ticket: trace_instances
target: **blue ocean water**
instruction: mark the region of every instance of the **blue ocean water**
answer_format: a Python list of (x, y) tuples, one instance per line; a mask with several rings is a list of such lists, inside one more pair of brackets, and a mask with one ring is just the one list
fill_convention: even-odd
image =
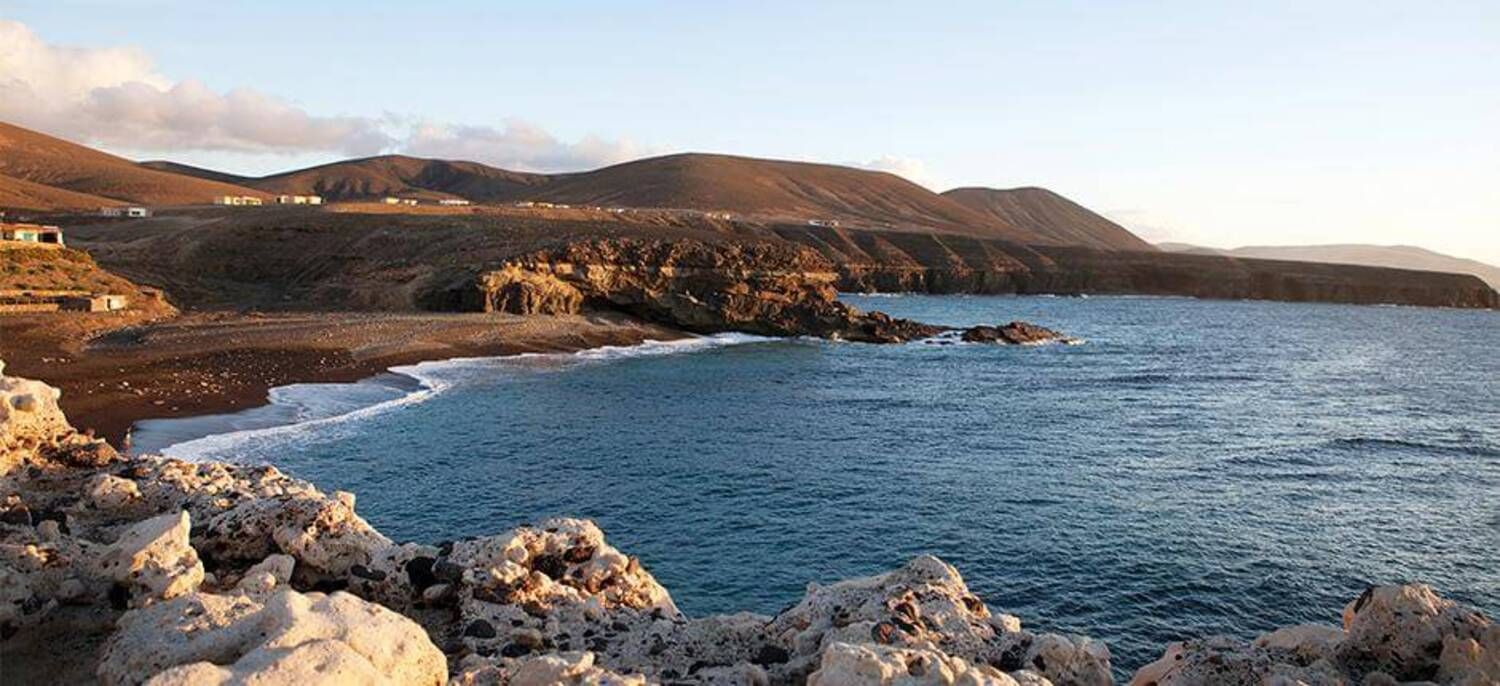
[[(1368, 584), (1423, 580), (1443, 594), (1500, 613), (1500, 313), (1494, 312), (1175, 299), (897, 296), (849, 298), (859, 307), (956, 326), (1026, 319), (1087, 339), (1082, 346), (875, 345), (730, 337), (580, 355), (456, 361), (406, 369), (438, 390), (414, 395), (397, 383), (355, 387), (299, 388), (276, 421), (299, 413), (313, 423), (186, 442), (178, 453), (269, 462), (322, 486), (355, 491), (361, 513), (392, 537), (431, 542), (498, 531), (545, 516), (568, 515), (597, 519), (615, 546), (639, 556), (689, 614), (744, 610), (772, 613), (800, 598), (806, 583), (881, 572), (923, 552), (952, 562), (992, 608), (1019, 615), (1030, 628), (1084, 633), (1108, 642), (1122, 674), (1156, 657), (1172, 639), (1218, 633), (1245, 636), (1291, 622), (1337, 623), (1340, 609)], [(138, 439), (170, 443), (216, 422), (143, 426)], [(332, 419), (352, 396), (387, 400), (385, 405)]]

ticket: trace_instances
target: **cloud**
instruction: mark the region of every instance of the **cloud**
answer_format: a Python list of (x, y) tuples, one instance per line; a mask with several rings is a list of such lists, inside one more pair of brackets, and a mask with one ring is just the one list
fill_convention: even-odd
[(590, 169), (641, 157), (650, 152), (628, 140), (611, 141), (590, 135), (575, 143), (564, 143), (538, 126), (516, 119), (505, 121), (504, 127), (441, 124), (429, 122), (419, 122), (412, 126), (402, 145), (404, 152), (419, 156), (470, 160), (510, 169), (544, 172)]
[(83, 143), (128, 150), (157, 152), (206, 151), (257, 154), (333, 153), (348, 156), (365, 156), (388, 152), (472, 160), (520, 170), (553, 171), (588, 169), (637, 157), (646, 151), (628, 140), (613, 141), (591, 136), (572, 143), (561, 141), (537, 125), (510, 119), (501, 127), (409, 120), (399, 116), (315, 116), (283, 99), (244, 87), (220, 93), (193, 79), (175, 81), (158, 73), (150, 57), (140, 49), (124, 47), (97, 48), (60, 46), (47, 43), (23, 23), (0, 19), (0, 119)]
[(217, 93), (194, 79), (175, 82), (157, 73), (150, 58), (137, 48), (81, 48), (49, 45), (22, 23), (0, 19), (0, 118), (75, 140), (138, 149), (169, 150), (222, 150), (246, 152), (285, 152), (324, 151), (358, 155), (378, 152), (393, 142), (374, 119), (358, 117), (315, 117), (283, 100), (248, 89)]
[(865, 169), (891, 173), (928, 188), (932, 188), (934, 182), (924, 162), (913, 158), (885, 155), (872, 160), (855, 165)]

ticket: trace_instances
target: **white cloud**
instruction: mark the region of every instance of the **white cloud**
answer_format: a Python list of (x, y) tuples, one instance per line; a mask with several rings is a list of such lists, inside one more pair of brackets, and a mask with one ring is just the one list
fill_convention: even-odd
[(508, 169), (544, 172), (589, 169), (641, 157), (649, 152), (629, 140), (611, 141), (592, 136), (586, 137), (575, 143), (564, 143), (538, 126), (511, 118), (501, 129), (489, 126), (451, 125), (422, 122), (413, 125), (402, 146), (405, 152), (419, 156), (476, 161)]
[(150, 57), (138, 48), (97, 48), (60, 46), (47, 43), (23, 23), (0, 19), (0, 119), (82, 143), (151, 154), (191, 151), (292, 155), (314, 153), (365, 156), (388, 152), (472, 160), (520, 170), (551, 171), (588, 169), (640, 156), (645, 151), (629, 141), (613, 141), (591, 136), (572, 143), (561, 141), (538, 126), (518, 120), (507, 121), (502, 128), (408, 120), (398, 116), (316, 116), (278, 97), (243, 87), (220, 94), (194, 79), (174, 81), (158, 73)]
[(49, 45), (22, 23), (0, 19), (0, 118), (81, 142), (159, 150), (223, 150), (257, 152), (327, 151), (348, 154), (373, 154), (392, 143), (374, 119), (355, 117), (315, 117), (283, 100), (248, 89), (217, 93), (196, 80), (174, 82), (158, 73), (149, 57), (135, 48), (83, 48)]
[(854, 165), (866, 169), (891, 173), (928, 188), (934, 188), (934, 182), (925, 163), (918, 159), (887, 155), (875, 159)]

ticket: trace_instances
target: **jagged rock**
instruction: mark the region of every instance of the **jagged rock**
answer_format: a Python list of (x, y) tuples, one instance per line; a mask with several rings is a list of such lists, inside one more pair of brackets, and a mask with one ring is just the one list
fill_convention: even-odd
[(116, 510), (141, 500), (141, 495), (138, 487), (135, 482), (112, 475), (100, 473), (90, 480), (87, 486), (89, 498), (94, 507), (101, 510)]
[(483, 310), (529, 315), (536, 314), (553, 315), (578, 313), (583, 303), (583, 294), (576, 288), (551, 274), (526, 270), (517, 265), (509, 265), (498, 270), (485, 273), (480, 278), (477, 288), (483, 296)]
[(1073, 340), (1057, 331), (1025, 322), (1014, 321), (1001, 326), (975, 326), (964, 330), (961, 335), (961, 340), (968, 342), (1007, 344), (1020, 345), (1031, 345), (1050, 342), (1065, 342)]
[(48, 468), (59, 466), (100, 466), (119, 458), (104, 442), (76, 434), (58, 405), (61, 391), (42, 382), (4, 375), (4, 362), (0, 359), (0, 479), (15, 472), (24, 464)]
[(1135, 686), (1189, 684), (1260, 684), (1280, 680), (1286, 683), (1327, 684), (1392, 684), (1415, 681), (1448, 684), (1500, 684), (1500, 629), (1481, 614), (1440, 598), (1424, 585), (1371, 587), (1344, 610), (1344, 629), (1312, 625), (1288, 627), (1263, 635), (1252, 643), (1221, 637), (1172, 644), (1161, 659), (1138, 670), (1131, 683)]
[(196, 552), (189, 544), (190, 519), (188, 513), (184, 512), (162, 515), (138, 523), (131, 527), (113, 544), (104, 550), (97, 564), (99, 574), (131, 589), (131, 603), (142, 604), (175, 597), (197, 590), (204, 578), (204, 568)]
[[(901, 648), (886, 645), (833, 642), (824, 649), (819, 666), (807, 679), (808, 686), (850, 686), (900, 684), (907, 686), (945, 686), (952, 685), (975, 686), (1019, 686), (1014, 678), (989, 665), (972, 665), (960, 658), (955, 658), (935, 649)], [(1035, 683), (1051, 683), (1044, 680)]]
[(898, 342), (926, 338), (945, 329), (875, 313), (866, 314), (837, 300), (836, 274), (830, 262), (811, 249), (769, 242), (711, 244), (690, 240), (664, 241), (622, 239), (575, 241), (562, 247), (518, 258), (425, 299), (442, 307), (534, 313), (576, 312), (584, 300), (698, 333), (733, 331), (779, 336), (806, 335), (871, 342)]
[(275, 553), (286, 553), (297, 559), (300, 569), (342, 579), (354, 566), (369, 564), (373, 554), (391, 545), (390, 541), (376, 531), (355, 513), (350, 503), (336, 497), (330, 498), (313, 490), (244, 500), (210, 518), (197, 538), (199, 545), (217, 560), (258, 560)]
[(803, 601), (775, 618), (768, 628), (771, 637), (792, 650), (792, 670), (810, 674), (826, 647), (836, 642), (918, 648), (940, 645), (947, 655), (1013, 672), (1028, 667), (1061, 684), (1111, 684), (1108, 649), (1101, 643), (1084, 638), (998, 631), (986, 604), (969, 592), (957, 570), (934, 557), (922, 555), (896, 571), (873, 577), (845, 581), (825, 586), (812, 585)]
[(394, 612), (346, 593), (300, 593), (285, 589), (261, 601), (250, 596), (195, 593), (126, 613), (106, 646), (98, 674), (103, 684), (220, 684), (235, 683), (278, 684), (443, 684), (447, 677), (446, 660), (419, 625)]
[(563, 652), (554, 654), (514, 659), (510, 658), (486, 659), (473, 656), (460, 666), (458, 672), (450, 682), (450, 686), (644, 686), (649, 683), (643, 675), (624, 675), (595, 666), (595, 655), (590, 652)]
[[(1343, 612), (1344, 628), (1347, 634), (1337, 650), (1342, 663), (1359, 672), (1381, 671), (1401, 681), (1432, 680), (1440, 670), (1441, 655), (1451, 647), (1458, 651), (1468, 641), (1474, 641), (1493, 629), (1491, 622), (1481, 614), (1439, 597), (1425, 584), (1372, 587), (1348, 605)], [(1500, 680), (1500, 671), (1487, 676)]]
[(1301, 665), (1290, 651), (1259, 647), (1227, 637), (1213, 637), (1170, 645), (1162, 658), (1138, 670), (1131, 682), (1131, 686), (1196, 686), (1206, 684), (1221, 684), (1225, 686), (1258, 686), (1262, 684), (1306, 684), (1310, 686), (1345, 686), (1351, 683), (1334, 666), (1325, 661)]

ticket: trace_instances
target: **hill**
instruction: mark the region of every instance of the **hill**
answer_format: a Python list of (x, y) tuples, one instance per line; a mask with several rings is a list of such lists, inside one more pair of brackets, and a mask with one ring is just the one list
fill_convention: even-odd
[(8, 176), (0, 175), (0, 208), (16, 210), (49, 211), (91, 210), (106, 206), (116, 206), (124, 203), (114, 199), (58, 188)]
[(968, 187), (946, 191), (943, 196), (985, 215), (1029, 231), (1060, 245), (1074, 245), (1110, 250), (1128, 250), (1157, 251), (1156, 247), (1114, 222), (1050, 190), (1031, 187), (1004, 190), (985, 188)]
[(759, 159), (715, 154), (679, 154), (628, 162), (584, 173), (559, 175), (539, 190), (538, 199), (564, 203), (677, 208), (725, 212), (797, 221), (833, 219), (902, 230), (921, 228), (1028, 243), (1050, 241), (998, 218), (988, 217), (893, 174), (832, 165)]
[(425, 159), (399, 155), (380, 156), (332, 163), (245, 181), (248, 185), (268, 192), (280, 194), (316, 194), (330, 200), (348, 200), (369, 199), (392, 195), (428, 199), (459, 197), (482, 202), (514, 199), (526, 195), (526, 189), (549, 181), (546, 175), (509, 171), (471, 162)]
[[(129, 160), (43, 134), (0, 122), (0, 175), (57, 189), (129, 202), (155, 205), (208, 204), (214, 196), (227, 194), (265, 196), (262, 192), (239, 186), (143, 167)], [(85, 199), (53, 194), (52, 199), (66, 209), (96, 208), (102, 203), (90, 199), (84, 204)], [(35, 188), (20, 189), (14, 192), (38, 192)]]
[(237, 185), (244, 185), (255, 178), (202, 168), (190, 165), (163, 160), (137, 162), (139, 166), (154, 170), (187, 176), (212, 181)]
[(1186, 244), (1160, 244), (1161, 249), (1176, 252), (1189, 252), (1202, 254), (1206, 251), (1234, 257), (1386, 267), (1414, 270), (1477, 275), (1493, 288), (1500, 290), (1500, 267), (1473, 260), (1451, 256), (1413, 246), (1386, 246), (1359, 244), (1340, 244), (1305, 246), (1248, 246), (1228, 250), (1203, 248)]

